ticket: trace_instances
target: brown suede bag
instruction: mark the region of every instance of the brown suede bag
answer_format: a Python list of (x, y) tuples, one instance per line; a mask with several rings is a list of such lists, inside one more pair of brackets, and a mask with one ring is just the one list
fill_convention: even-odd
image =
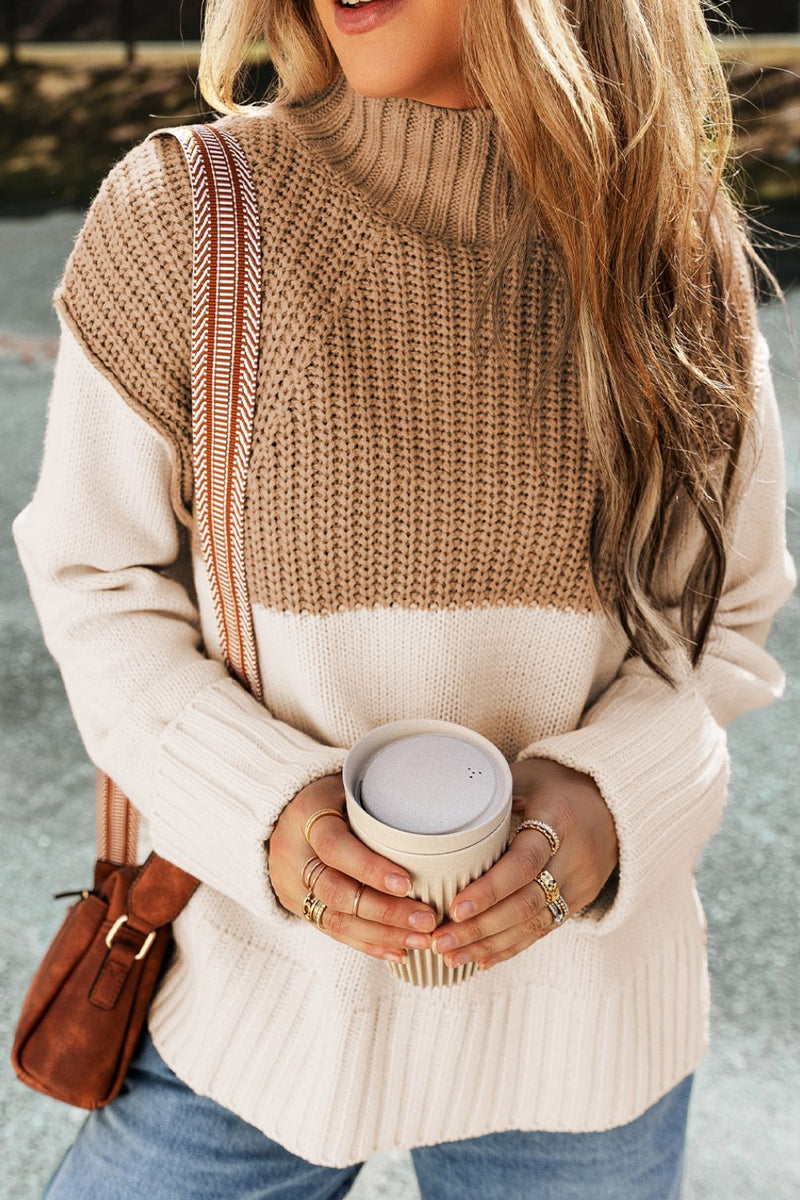
[[(114, 781), (98, 770), (97, 849), (93, 887), (55, 896), (81, 895), (69, 909), (28, 988), (16, 1028), (11, 1058), (18, 1079), (38, 1091), (81, 1108), (93, 1109), (110, 1103), (121, 1089), (172, 941), (172, 924), (201, 881), (153, 852), (140, 867), (135, 861), (138, 814)], [(251, 438), (260, 320), (260, 232), (250, 167), (236, 138), (211, 124), (157, 130), (148, 136), (174, 135), (183, 147), (191, 178), (194, 218), (192, 313), (192, 388), (194, 495), (193, 507), (214, 604), (222, 656), (230, 673), (260, 701), (262, 695), (246, 580), (241, 568), (244, 485)], [(225, 272), (237, 273), (230, 289), (211, 290), (210, 282)]]
[(32, 1088), (75, 1106), (91, 1109), (110, 1103), (121, 1088), (172, 938), (170, 923), (187, 902), (200, 881), (152, 852), (141, 867), (97, 860), (93, 889), (84, 891), (71, 907), (31, 981), (18, 1022), (11, 1057), (17, 1076)]

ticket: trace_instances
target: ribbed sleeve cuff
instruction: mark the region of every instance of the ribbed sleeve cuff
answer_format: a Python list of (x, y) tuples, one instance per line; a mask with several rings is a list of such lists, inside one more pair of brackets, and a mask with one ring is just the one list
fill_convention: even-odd
[(698, 853), (721, 823), (730, 768), (725, 731), (715, 722), (698, 690), (684, 683), (674, 690), (657, 678), (632, 675), (618, 678), (589, 712), (580, 728), (534, 742), (519, 753), (516, 761), (534, 757), (551, 759), (593, 777), (614, 818), (619, 846), (619, 879), (610, 904), (586, 915), (594, 918), (598, 931), (609, 932), (623, 923), (641, 899), (663, 888), (665, 902), (669, 902), (669, 881), (681, 867), (693, 868)]
[(148, 820), (154, 850), (241, 904), (257, 917), (293, 919), (278, 900), (269, 879), (265, 844), (282, 810), (301, 788), (319, 777), (340, 772), (347, 750), (325, 746), (302, 732), (271, 717), (241, 685), (228, 676), (201, 690), (162, 732), (155, 766), (154, 797)]

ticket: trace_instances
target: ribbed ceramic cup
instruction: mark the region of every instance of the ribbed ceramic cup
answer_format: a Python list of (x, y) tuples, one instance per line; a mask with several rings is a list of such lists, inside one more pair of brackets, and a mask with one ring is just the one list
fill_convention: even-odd
[[(469, 728), (450, 722), (427, 719), (408, 719), (377, 726), (352, 746), (342, 767), (348, 818), (353, 832), (366, 846), (409, 871), (415, 898), (430, 905), (446, 920), (455, 895), (494, 864), (507, 847), (510, 831), (512, 795), (512, 775), (506, 758), (492, 742)], [(407, 950), (408, 965), (388, 963), (396, 977), (419, 986), (450, 986), (477, 973), (477, 962), (451, 968), (433, 950)]]

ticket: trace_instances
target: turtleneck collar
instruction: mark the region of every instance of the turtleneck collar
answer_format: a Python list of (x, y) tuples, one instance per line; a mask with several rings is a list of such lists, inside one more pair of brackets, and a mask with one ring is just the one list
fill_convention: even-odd
[(276, 107), (346, 187), (354, 191), (384, 217), (418, 231), (456, 242), (496, 242), (507, 226), (513, 203), (513, 171), (499, 138), (496, 114), (488, 107), (459, 109), (437, 106), (406, 97), (366, 97), (354, 90), (341, 69), (333, 83), (317, 93)]

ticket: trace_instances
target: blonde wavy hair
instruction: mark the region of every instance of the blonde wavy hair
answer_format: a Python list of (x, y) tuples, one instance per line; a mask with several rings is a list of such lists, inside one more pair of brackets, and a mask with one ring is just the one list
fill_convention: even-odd
[[(463, 0), (461, 62), (468, 94), (491, 107), (517, 179), (518, 200), (506, 235), (498, 245), (475, 320), (474, 334), (491, 305), (495, 340), (502, 347), (500, 300), (504, 278), (514, 256), (532, 254), (536, 229), (545, 232), (556, 267), (554, 301), (560, 308), (561, 337), (529, 400), (534, 412), (551, 375), (570, 353), (574, 359), (589, 445), (598, 473), (598, 494), (591, 547), (592, 573), (599, 602), (619, 619), (633, 650), (662, 678), (674, 683), (673, 663), (701, 661), (723, 586), (741, 470), (737, 470), (754, 407), (753, 351), (756, 332), (756, 289), (750, 264), (757, 264), (786, 303), (779, 283), (750, 242), (744, 209), (736, 197), (732, 109), (725, 72), (705, 15), (711, 10), (728, 29), (735, 25), (701, 0)], [(333, 83), (341, 68), (310, 0), (207, 0), (198, 81), (204, 99), (220, 113), (259, 113), (264, 106), (238, 98), (250, 49), (264, 43), (277, 75), (276, 106), (309, 96)], [(679, 621), (669, 620), (658, 583), (661, 554), (680, 511), (687, 512), (701, 536), (679, 592)]]

